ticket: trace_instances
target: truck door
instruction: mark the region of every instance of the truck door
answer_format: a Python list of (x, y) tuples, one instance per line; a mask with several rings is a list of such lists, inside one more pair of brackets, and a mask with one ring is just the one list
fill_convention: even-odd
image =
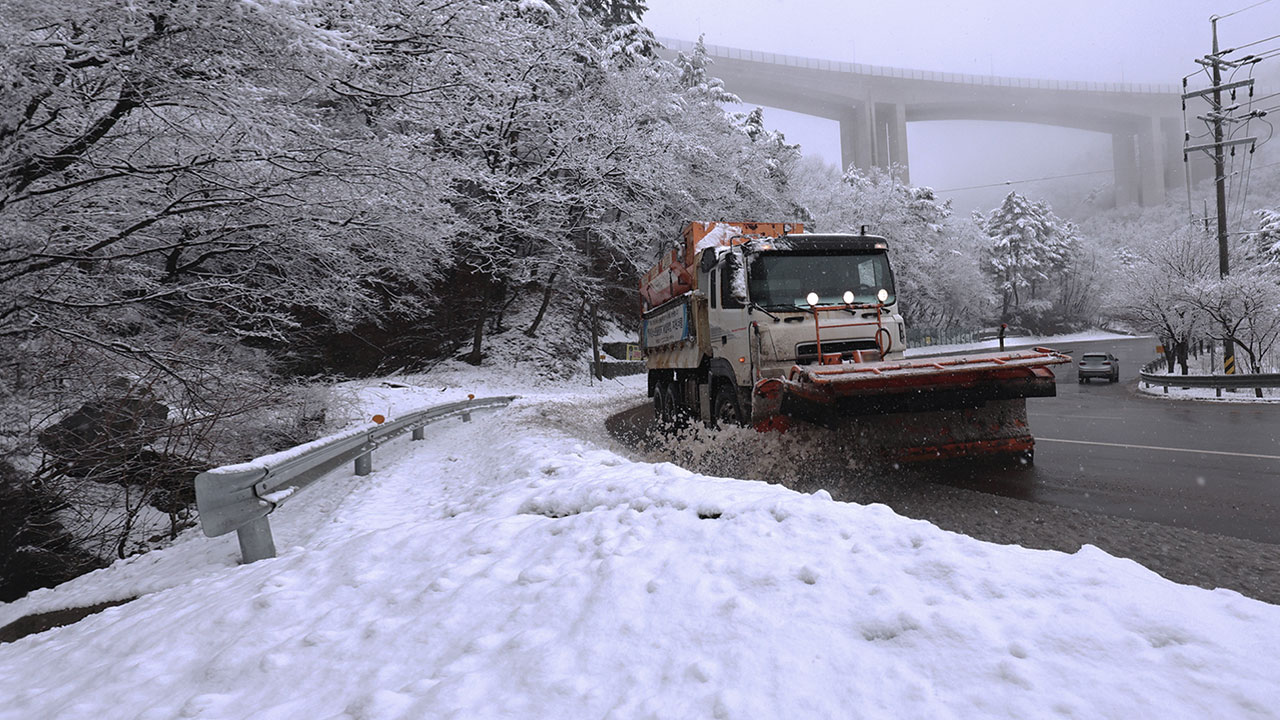
[(750, 349), (750, 321), (746, 309), (746, 280), (744, 275), (741, 255), (735, 251), (725, 254), (724, 260), (717, 269), (717, 321), (711, 326), (720, 328), (720, 335), (710, 338), (717, 349), (715, 354), (731, 362), (739, 387), (751, 385), (754, 381), (754, 371)]

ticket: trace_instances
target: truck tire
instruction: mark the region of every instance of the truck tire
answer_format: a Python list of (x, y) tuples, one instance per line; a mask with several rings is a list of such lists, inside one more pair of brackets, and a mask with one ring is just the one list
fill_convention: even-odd
[(670, 382), (662, 382), (655, 389), (654, 401), (655, 413), (655, 425), (663, 434), (669, 434), (680, 426), (683, 420), (683, 409), (677, 399), (675, 384)]
[(670, 396), (670, 426), (674, 429), (683, 429), (689, 425), (691, 414), (691, 410), (683, 400), (683, 394), (678, 384), (674, 383), (666, 385)]
[(659, 382), (654, 389), (653, 399), (655, 424), (660, 427), (664, 427), (670, 422), (672, 414), (671, 399), (668, 389), (668, 383), (664, 382)]
[(718, 428), (742, 424), (741, 414), (739, 410), (737, 397), (734, 389), (724, 383), (717, 385), (712, 401), (712, 426)]

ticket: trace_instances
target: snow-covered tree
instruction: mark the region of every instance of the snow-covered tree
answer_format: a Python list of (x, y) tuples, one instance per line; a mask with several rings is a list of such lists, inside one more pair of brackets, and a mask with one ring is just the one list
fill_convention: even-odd
[[(1063, 321), (1060, 311), (1055, 314), (1055, 298), (1051, 288), (1060, 283), (1069, 264), (1074, 261), (1080, 245), (1074, 227), (1055, 216), (1045, 204), (1033, 202), (1016, 192), (1010, 192), (999, 207), (993, 210), (985, 217), (975, 216), (989, 239), (984, 258), (984, 269), (996, 284), (1000, 297), (1000, 317), (1002, 322), (1016, 322), (1038, 329), (1043, 325), (1058, 324)], [(1068, 298), (1078, 293), (1068, 293)]]
[(714, 62), (706, 51), (703, 36), (699, 36), (691, 55), (686, 55), (682, 52), (678, 53), (674, 63), (679, 72), (679, 82), (691, 95), (717, 103), (735, 104), (742, 101), (736, 95), (727, 91), (723, 86), (723, 82), (710, 73), (710, 67)]
[(1275, 209), (1261, 209), (1254, 212), (1258, 220), (1258, 229), (1246, 236), (1246, 255), (1254, 258), (1256, 262), (1280, 266), (1280, 208)]
[[(1192, 284), (1188, 289), (1189, 301), (1209, 318), (1215, 335), (1220, 339), (1231, 342), (1236, 349), (1243, 352), (1243, 359), (1237, 351), (1237, 363), (1251, 373), (1267, 372), (1266, 362), (1280, 341), (1280, 283), (1274, 271), (1267, 266), (1254, 266), (1234, 272), (1222, 278), (1209, 277)], [(1261, 398), (1261, 389), (1256, 392)]]
[[(658, 241), (674, 239), (685, 218), (796, 219), (798, 151), (756, 115), (741, 120), (724, 111), (735, 100), (711, 74), (704, 45), (672, 64), (656, 57), (640, 0), (498, 0), (424, 5), (393, 0), (302, 0), (265, 4), (230, 0), (13, 0), (0, 18), (0, 184), (0, 396), (0, 425), (31, 428), (21, 439), (0, 438), (24, 457), (37, 458), (35, 430), (114, 387), (147, 388), (172, 409), (166, 443), (185, 460), (272, 449), (268, 431), (233, 437), (234, 420), (278, 399), (279, 374), (372, 372), (385, 362), (403, 366), (452, 355), (483, 361), (490, 335), (508, 322), (508, 310), (599, 301), (630, 317), (635, 276)], [(543, 312), (521, 328), (536, 336)]]
[(1133, 238), (1143, 244), (1138, 253), (1129, 248), (1121, 248), (1125, 260), (1121, 272), (1122, 279), (1113, 298), (1117, 314), (1135, 330), (1155, 334), (1165, 349), (1168, 371), (1173, 372), (1175, 361), (1181, 364), (1183, 374), (1187, 374), (1188, 348), (1194, 338), (1206, 330), (1208, 318), (1198, 305), (1189, 289), (1210, 276), (1216, 276), (1216, 255), (1203, 233), (1184, 227), (1175, 230), (1160, 232), (1150, 227), (1150, 236)]

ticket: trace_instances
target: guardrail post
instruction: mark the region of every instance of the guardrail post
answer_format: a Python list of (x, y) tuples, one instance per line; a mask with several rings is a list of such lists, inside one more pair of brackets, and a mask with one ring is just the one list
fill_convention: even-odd
[[(1216, 397), (1221, 398), (1222, 396), (1222, 387), (1217, 387), (1219, 388), (1215, 388), (1216, 396)], [(1167, 392), (1167, 387), (1166, 390)]]
[(461, 415), (463, 422), (471, 422), (471, 416), (470, 412), (464, 411)]
[(424, 440), (424, 427), (417, 427), (412, 430), (412, 435), (411, 440), (417, 441)]
[(240, 547), (243, 563), (248, 564), (258, 560), (276, 557), (276, 551), (268, 519), (266, 516), (254, 519), (237, 529), (237, 535)]
[(358, 476), (368, 476), (372, 471), (372, 457), (373, 443), (367, 443), (364, 447), (365, 452), (355, 458), (354, 463), (354, 474)]

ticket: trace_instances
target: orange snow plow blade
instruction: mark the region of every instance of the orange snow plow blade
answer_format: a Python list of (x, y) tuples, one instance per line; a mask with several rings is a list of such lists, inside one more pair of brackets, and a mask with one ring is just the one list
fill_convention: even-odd
[(874, 362), (794, 366), (785, 378), (763, 378), (754, 388), (752, 422), (759, 428), (782, 428), (794, 419), (852, 434), (867, 454), (898, 462), (991, 455), (1019, 455), (1030, 459), (1034, 441), (1027, 426), (1025, 398), (1056, 396), (1054, 376), (1050, 366), (1070, 362), (1069, 356), (1044, 348), (1029, 350), (914, 359), (900, 362)]

